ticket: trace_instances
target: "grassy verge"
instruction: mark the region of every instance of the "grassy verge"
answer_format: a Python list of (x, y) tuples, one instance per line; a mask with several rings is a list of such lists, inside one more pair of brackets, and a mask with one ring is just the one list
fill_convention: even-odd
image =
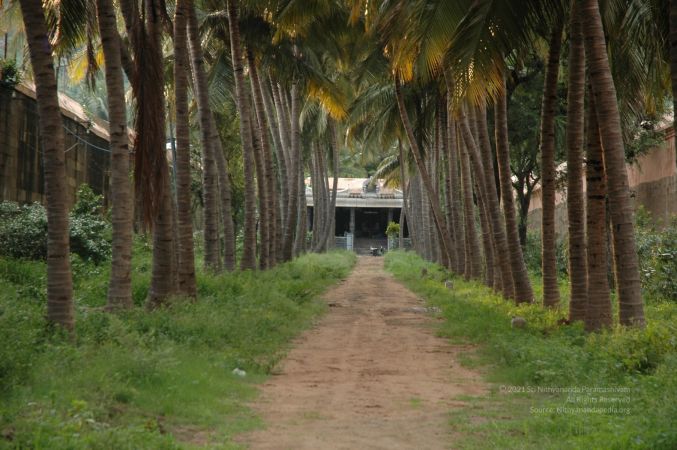
[[(389, 252), (385, 267), (412, 290), (440, 309), (445, 320), (440, 327), (440, 334), (458, 342), (479, 344), (477, 352), (464, 358), (464, 363), (481, 369), (492, 384), (491, 393), (485, 397), (465, 399), (470, 407), (452, 411), (449, 421), (458, 438), (453, 448), (545, 448), (616, 449), (639, 448), (664, 449), (677, 448), (677, 305), (668, 301), (646, 305), (648, 325), (645, 330), (618, 329), (600, 334), (586, 335), (580, 326), (556, 326), (557, 319), (566, 315), (564, 311), (546, 311), (537, 305), (516, 306), (501, 299), (481, 284), (453, 278), (453, 290), (446, 289), (443, 282), (451, 276), (440, 267), (427, 263), (411, 252)], [(528, 322), (526, 329), (511, 329), (510, 322), (512, 315), (524, 316)], [(421, 277), (422, 267), (428, 268), (427, 276)]]
[[(105, 314), (99, 307), (105, 303), (108, 268), (74, 261), (77, 311), (77, 342), (49, 333), (43, 318), (45, 269), (42, 263), (0, 259), (0, 448), (99, 448), (114, 449), (211, 447), (216, 448), (237, 448), (230, 438), (232, 434), (260, 426), (260, 421), (244, 404), (256, 395), (256, 386), (283, 355), (291, 338), (306, 327), (325, 309), (317, 294), (348, 274), (355, 260), (354, 255), (344, 252), (305, 256), (269, 271), (213, 275), (201, 273), (198, 278), (199, 300), (194, 303), (179, 300), (170, 308), (149, 312), (141, 306), (149, 282), (150, 262), (148, 249), (139, 241), (134, 262), (134, 296), (138, 306), (134, 310), (118, 315)], [(232, 374), (235, 367), (246, 371), (245, 378)]]

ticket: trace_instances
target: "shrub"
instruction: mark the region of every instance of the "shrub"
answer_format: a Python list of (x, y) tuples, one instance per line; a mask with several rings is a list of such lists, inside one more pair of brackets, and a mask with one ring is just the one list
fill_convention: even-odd
[[(38, 203), (20, 206), (12, 202), (1, 202), (0, 207), (0, 255), (11, 257), (38, 260), (47, 258), (47, 219), (45, 207)], [(109, 257), (111, 249), (110, 238), (110, 223), (102, 216), (102, 196), (94, 194), (90, 187), (83, 184), (78, 191), (78, 199), (70, 215), (70, 239), (71, 251), (85, 260), (100, 263)]]
[(15, 60), (10, 60), (0, 59), (0, 86), (4, 86), (12, 88), (21, 81), (21, 75), (18, 67)]
[(2, 202), (0, 206), (0, 254), (14, 258), (36, 259), (45, 259), (47, 254), (47, 220), (45, 208), (38, 203), (34, 203), (21, 206), (12, 202)]
[(661, 230), (657, 229), (646, 211), (640, 210), (637, 215), (637, 243), (640, 266), (640, 274), (644, 292), (652, 299), (657, 299), (677, 301), (677, 216), (673, 218), (669, 225)]
[[(540, 232), (532, 231), (527, 233), (527, 237), (523, 252), (525, 261), (529, 270), (537, 273), (541, 272), (542, 265), (541, 238)], [(556, 252), (557, 270), (560, 275), (564, 276), (568, 274), (568, 242), (566, 238), (558, 237), (556, 240)]]
[(390, 221), (392, 222), (389, 222), (386, 230), (386, 235), (392, 237), (399, 236), (400, 230), (400, 226), (398, 223), (394, 222)]

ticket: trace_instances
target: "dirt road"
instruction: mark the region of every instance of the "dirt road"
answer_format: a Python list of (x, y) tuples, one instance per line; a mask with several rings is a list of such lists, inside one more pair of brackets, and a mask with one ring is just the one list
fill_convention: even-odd
[(253, 449), (314, 449), (438, 449), (453, 448), (453, 438), (446, 423), (449, 409), (465, 406), (463, 402), (455, 399), (458, 395), (481, 395), (487, 390), (478, 374), (461, 367), (456, 359), (463, 348), (450, 345), (446, 340), (435, 336), (433, 315), (426, 311), (424, 302), (383, 270), (383, 257), (361, 257), (351, 275), (343, 282), (326, 293), (324, 297), (330, 307), (329, 313), (313, 328), (296, 340), (292, 349), (276, 374), (264, 385), (261, 397), (253, 406), (267, 424), (266, 429), (244, 435), (238, 440)]

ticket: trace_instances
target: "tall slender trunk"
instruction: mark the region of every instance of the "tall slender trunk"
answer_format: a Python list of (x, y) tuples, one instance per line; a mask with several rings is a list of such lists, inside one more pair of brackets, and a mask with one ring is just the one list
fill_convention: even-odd
[[(446, 231), (450, 238), (452, 244), (452, 248), (449, 254), (448, 266), (451, 271), (458, 273), (458, 241), (456, 233), (456, 224), (455, 219), (457, 212), (454, 208), (454, 198), (456, 193), (454, 191), (454, 176), (452, 160), (450, 152), (455, 151), (455, 129), (453, 125), (453, 119), (448, 118), (451, 114), (449, 95), (445, 99), (445, 112), (443, 125), (446, 129), (444, 136), (445, 141), (443, 146), (444, 160), (443, 174), (444, 184), (444, 195), (445, 217)], [(448, 135), (453, 133), (453, 138)]]
[(569, 317), (571, 321), (584, 320), (588, 300), (587, 289), (587, 265), (585, 224), (585, 205), (583, 185), (583, 164), (584, 126), (585, 110), (584, 106), (585, 90), (585, 52), (582, 35), (580, 15), (578, 11), (579, 1), (573, 0), (571, 8), (568, 90), (567, 101), (568, 106), (567, 117), (567, 204), (569, 239), (569, 273), (571, 298), (569, 305)]
[[(291, 89), (291, 114), (282, 116), (290, 118), (289, 151), (289, 162), (288, 167), (291, 168), (288, 179), (289, 186), (288, 193), (289, 197), (287, 203), (288, 207), (286, 215), (287, 219), (285, 223), (285, 231), (283, 239), (283, 260), (288, 261), (292, 259), (294, 252), (294, 239), (298, 218), (298, 208), (299, 192), (298, 173), (303, 171), (300, 161), (301, 157), (300, 140), (299, 115), (300, 116), (298, 86), (294, 83)], [(284, 135), (286, 130), (281, 133)], [(280, 104), (282, 103), (282, 99), (280, 99)]]
[(268, 267), (269, 253), (269, 248), (268, 244), (270, 239), (269, 227), (268, 194), (266, 184), (266, 177), (263, 160), (263, 153), (260, 129), (257, 119), (250, 109), (250, 130), (254, 153), (253, 151), (256, 173), (256, 182), (258, 197), (258, 225), (257, 227), (259, 235), (258, 243), (258, 264), (259, 268), (264, 270)]
[[(400, 139), (398, 139), (398, 154), (400, 175), (401, 187), (402, 187), (403, 203), (402, 213), (411, 217), (412, 214), (409, 202), (409, 192), (411, 184), (407, 182), (407, 175), (408, 173), (406, 161), (402, 144)], [(412, 248), (413, 246), (413, 237), (412, 220), (409, 220), (409, 235), (412, 242)], [(400, 225), (400, 235), (402, 236), (404, 230), (401, 222)], [(401, 245), (403, 242), (401, 239)]]
[(130, 178), (129, 151), (129, 136), (127, 132), (127, 124), (124, 85), (121, 63), (120, 42), (116, 21), (115, 11), (111, 0), (97, 0), (97, 14), (104, 56), (109, 118), (109, 129), (111, 156), (111, 175), (110, 184), (112, 211), (111, 215), (112, 229), (112, 259), (107, 301), (107, 309), (113, 310), (133, 307), (131, 284), (132, 235), (133, 231), (133, 207)]
[(558, 98), (557, 89), (561, 45), (562, 27), (561, 22), (554, 26), (549, 41), (549, 49), (544, 82), (541, 112), (540, 139), (541, 167), (542, 176), (541, 181), (542, 203), (542, 224), (541, 229), (542, 257), (543, 305), (550, 307), (558, 306), (560, 299), (557, 275), (555, 218), (556, 203), (555, 132), (555, 118)]
[(599, 7), (597, 0), (583, 0), (581, 12), (583, 20), (583, 30), (586, 55), (590, 72), (590, 78), (597, 114), (608, 186), (609, 207), (611, 215), (613, 230), (615, 276), (618, 292), (620, 323), (624, 325), (635, 325), (643, 327), (645, 323), (639, 273), (639, 268), (633, 221), (633, 212), (627, 176), (624, 147), (621, 131), (621, 125), (614, 82), (610, 70), (603, 27)]
[[(671, 82), (673, 98), (673, 111), (677, 111), (677, 0), (669, 0), (669, 34), (670, 56), (670, 62)], [(675, 129), (675, 118), (673, 115), (673, 129)]]
[(256, 114), (257, 124), (253, 129), (258, 133), (261, 144), (262, 160), (262, 167), (266, 177), (264, 181), (266, 200), (265, 210), (268, 212), (266, 217), (268, 238), (267, 242), (262, 242), (267, 258), (265, 267), (272, 267), (276, 261), (277, 239), (277, 222), (278, 208), (275, 184), (275, 176), (272, 159), (272, 154), (268, 137), (268, 122), (265, 110), (265, 104), (260, 87), (261, 85), (258, 69), (253, 53), (248, 50), (247, 55), (254, 102), (254, 109)]
[(404, 250), (404, 231), (406, 224), (406, 208), (402, 208), (400, 212), (400, 216), (399, 221), (400, 230), (398, 234), (398, 248)]
[(495, 265), (494, 260), (494, 251), (492, 241), (492, 234), (493, 234), (488, 216), (486, 193), (480, 185), (478, 180), (480, 177), (478, 169), (475, 169), (476, 176), (475, 179), (477, 196), (481, 230), (482, 232), (482, 242), (485, 258), (485, 284), (489, 287), (493, 288), (494, 282), (494, 269)]
[(47, 251), (47, 317), (50, 322), (71, 331), (74, 327), (74, 315), (72, 279), (69, 256), (70, 252), (68, 212), (66, 200), (65, 145), (62, 119), (59, 105), (56, 79), (54, 71), (51, 46), (49, 42), (44, 13), (40, 0), (22, 0), (20, 1), (35, 82), (43, 157), (47, 218), (48, 222)]
[(451, 200), (449, 207), (451, 225), (451, 230), (454, 234), (453, 241), (455, 245), (451, 253), (452, 261), (455, 260), (455, 272), (459, 275), (463, 273), (465, 262), (465, 235), (462, 217), (461, 191), (460, 174), (459, 170), (458, 145), (455, 120), (453, 116), (451, 93), (453, 93), (453, 87), (448, 84), (447, 89), (449, 98), (448, 102), (447, 127), (448, 150), (447, 155), (447, 173), (449, 189)]
[(505, 75), (503, 75), (502, 86), (499, 91), (497, 101), (495, 105), (495, 126), (497, 157), (505, 223), (506, 227), (506, 235), (510, 257), (515, 293), (515, 299), (516, 303), (533, 302), (533, 293), (519, 241), (511, 179), (507, 117), (507, 94), (505, 82)]
[(161, 40), (162, 28), (159, 11), (159, 4), (150, 1), (145, 4), (144, 23), (138, 27), (140, 39), (135, 42), (135, 60), (137, 65), (143, 61), (143, 70), (137, 69), (137, 108), (136, 126), (137, 136), (136, 145), (135, 180), (138, 192), (142, 195), (146, 220), (152, 221), (153, 231), (153, 257), (150, 286), (147, 302), (148, 307), (152, 308), (167, 303), (176, 290), (176, 255), (174, 251), (173, 218), (174, 220), (172, 195), (169, 180), (169, 169), (165, 152), (166, 142), (165, 105), (163, 89), (164, 79)]
[(465, 141), (460, 147), (460, 157), (463, 199), (464, 221), (466, 248), (464, 275), (466, 279), (477, 278), (481, 277), (481, 252), (476, 230), (473, 195), (473, 184), (470, 167), (470, 156), (468, 150), (468, 145)]
[(589, 95), (587, 117), (588, 121), (587, 140), (586, 182), (587, 210), (586, 218), (587, 222), (587, 262), (588, 274), (587, 287), (588, 301), (586, 307), (584, 320), (586, 331), (595, 331), (612, 326), (612, 309), (608, 273), (607, 243), (606, 190), (605, 174), (600, 137), (593, 96)]
[(319, 152), (317, 142), (313, 141), (311, 145), (310, 171), (311, 185), (313, 201), (312, 228), (312, 234), (311, 247), (315, 253), (320, 251), (318, 243), (320, 235), (324, 226), (323, 222), (325, 217), (323, 210), (322, 187), (319, 182), (321, 176), (318, 161), (317, 162)]
[(430, 205), (432, 209), (432, 213), (436, 229), (439, 235), (442, 246), (442, 250), (448, 255), (452, 247), (449, 236), (444, 232), (442, 216), (440, 209), (439, 202), (436, 197), (434, 189), (419, 148), (413, 132), (402, 94), (398, 77), (395, 77), (395, 84), (396, 96), (401, 119), (409, 140), (411, 150), (419, 170), (419, 173), (424, 184)]
[(236, 104), (239, 117), (239, 127), (242, 146), (245, 185), (244, 190), (244, 237), (243, 252), (240, 266), (242, 270), (256, 269), (256, 198), (254, 182), (255, 178), (254, 155), (255, 150), (253, 146), (252, 137), (250, 130), (250, 110), (244, 77), (241, 43), (237, 9), (238, 5), (237, 0), (228, 0), (227, 10), (232, 63), (235, 81)]
[(330, 146), (332, 151), (333, 167), (333, 176), (331, 192), (331, 201), (329, 206), (328, 217), (329, 225), (324, 240), (325, 240), (324, 245), (325, 251), (334, 247), (336, 208), (337, 193), (338, 189), (338, 180), (340, 173), (340, 151), (337, 140), (337, 134), (336, 125), (333, 120), (329, 117)]
[(307, 210), (305, 194), (305, 185), (304, 168), (305, 164), (303, 160), (303, 152), (299, 156), (300, 160), (299, 162), (300, 170), (297, 176), (298, 187), (297, 212), (297, 220), (294, 244), (294, 256), (297, 257), (306, 252), (307, 220)]
[[(493, 235), (493, 244), (495, 249), (494, 258), (497, 265), (494, 274), (494, 289), (502, 292), (506, 298), (514, 298), (514, 285), (506, 235), (494, 179), (493, 158), (486, 120), (486, 108), (483, 102), (477, 111), (478, 141), (470, 145), (470, 150), (477, 155), (478, 164), (482, 164), (479, 172), (483, 173), (483, 178), (486, 194), (486, 205)], [(463, 130), (465, 137), (470, 135), (470, 129), (463, 122)], [(472, 142), (469, 137), (468, 141)]]
[(264, 108), (270, 133), (272, 138), (275, 158), (275, 163), (277, 179), (276, 180), (278, 188), (274, 190), (274, 201), (277, 206), (276, 211), (275, 248), (275, 257), (276, 262), (282, 261), (282, 249), (284, 229), (285, 224), (288, 198), (288, 183), (287, 185), (288, 172), (287, 161), (285, 157), (285, 151), (282, 144), (280, 136), (280, 118), (278, 118), (269, 87), (270, 83), (261, 76), (259, 78), (259, 87), (264, 103)]
[(203, 186), (205, 209), (204, 213), (205, 221), (204, 239), (205, 251), (205, 266), (214, 270), (219, 270), (221, 266), (220, 251), (220, 243), (218, 229), (218, 201), (221, 207), (224, 243), (224, 265), (227, 270), (235, 270), (235, 233), (232, 215), (232, 203), (230, 183), (222, 145), (209, 104), (209, 92), (197, 21), (194, 6), (190, 6), (188, 20), (188, 34), (194, 84), (194, 94), (200, 119), (202, 148)]
[(176, 163), (176, 186), (178, 233), (178, 287), (179, 293), (191, 297), (197, 297), (194, 257), (193, 232), (191, 210), (190, 138), (188, 103), (188, 75), (190, 70), (187, 45), (187, 17), (191, 0), (177, 0), (174, 21), (174, 79), (176, 136), (177, 140)]
[(488, 204), (486, 181), (484, 175), (483, 163), (477, 148), (479, 140), (479, 131), (475, 112), (476, 108), (472, 107), (470, 113), (464, 117), (472, 124), (472, 141), (465, 144), (470, 156), (471, 166), (475, 175), (475, 190), (477, 194), (477, 198), (480, 222), (482, 234), (482, 245), (485, 257), (485, 284), (489, 287), (493, 287), (494, 283), (495, 256), (494, 252), (493, 235), (492, 225), (489, 219)]
[[(317, 188), (319, 192), (319, 196), (320, 202), (318, 210), (319, 219), (318, 222), (316, 246), (313, 250), (317, 252), (324, 251), (323, 247), (324, 243), (325, 234), (329, 225), (329, 204), (331, 200), (329, 194), (328, 182), (327, 178), (328, 174), (326, 164), (326, 157), (321, 147), (317, 141), (310, 145), (314, 150), (316, 170), (317, 185), (313, 184), (313, 191)], [(315, 232), (312, 236), (315, 237)]]

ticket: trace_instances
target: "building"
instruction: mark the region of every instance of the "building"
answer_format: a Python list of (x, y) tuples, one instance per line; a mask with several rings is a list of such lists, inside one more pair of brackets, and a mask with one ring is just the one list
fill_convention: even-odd
[[(372, 247), (387, 247), (386, 227), (390, 221), (399, 223), (403, 204), (402, 190), (385, 187), (383, 180), (379, 180), (370, 186), (368, 178), (339, 178), (338, 185), (335, 216), (336, 220), (335, 231), (338, 246), (345, 246), (343, 237), (352, 236), (352, 248), (359, 253), (366, 253)], [(313, 211), (313, 197), (310, 179), (306, 179), (306, 202), (308, 209), (309, 227), (312, 231)], [(333, 186), (333, 179), (329, 177), (328, 185)], [(408, 231), (405, 223), (404, 236), (408, 236)]]
[[(626, 167), (631, 195), (636, 209), (641, 206), (648, 211), (659, 226), (667, 224), (677, 213), (677, 152), (675, 146), (675, 133), (671, 126), (665, 126), (662, 130), (664, 134), (664, 140), (662, 144), (649, 150), (640, 156), (632, 163), (628, 163)], [(542, 198), (539, 184), (534, 190), (529, 208), (528, 221), (528, 230), (540, 232), (542, 215)], [(566, 194), (565, 190), (557, 190), (556, 195), (556, 230), (559, 235), (567, 234), (567, 225)], [(561, 173), (566, 170), (566, 163), (562, 163), (558, 169)], [(585, 174), (582, 181), (585, 190)]]
[[(0, 201), (13, 201), (21, 203), (40, 202), (44, 201), (44, 182), (35, 87), (29, 83), (21, 83), (13, 87), (0, 86)], [(84, 183), (89, 184), (95, 193), (104, 195), (104, 201), (108, 200), (110, 164), (108, 124), (104, 122), (90, 119), (78, 102), (60, 93), (59, 102), (62, 110), (66, 155), (66, 171), (68, 190), (68, 203), (69, 209), (74, 203), (78, 187)]]

